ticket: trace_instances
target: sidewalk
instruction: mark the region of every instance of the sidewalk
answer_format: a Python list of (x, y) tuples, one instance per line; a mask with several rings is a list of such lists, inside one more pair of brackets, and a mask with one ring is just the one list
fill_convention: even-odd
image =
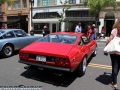
[(107, 41), (109, 37), (104, 37), (106, 38), (99, 38), (98, 37), (97, 42), (106, 42)]

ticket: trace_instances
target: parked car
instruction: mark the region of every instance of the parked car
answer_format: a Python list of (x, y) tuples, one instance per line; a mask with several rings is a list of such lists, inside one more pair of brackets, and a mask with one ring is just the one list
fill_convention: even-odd
[(1, 55), (5, 57), (10, 57), (16, 49), (17, 50), (18, 50), (24, 47), (37, 40), (42, 37), (38, 36), (31, 36), (27, 34), (24, 30), (20, 29), (0, 29), (0, 54), (1, 52), (0, 57)]
[(87, 36), (82, 33), (66, 32), (55, 32), (57, 33), (52, 33), (38, 40), (31, 44), (20, 50), (19, 55), (19, 62), (25, 64), (27, 64), (29, 68), (42, 68), (60, 71), (71, 72), (77, 72), (77, 74), (81, 76), (85, 74), (86, 69), (87, 65), (87, 61), (91, 56), (91, 55), (95, 56), (97, 53), (97, 44), (95, 40), (91, 40), (87, 38)]

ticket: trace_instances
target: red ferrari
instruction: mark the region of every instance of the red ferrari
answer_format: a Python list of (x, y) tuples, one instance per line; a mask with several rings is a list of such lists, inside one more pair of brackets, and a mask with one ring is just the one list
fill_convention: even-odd
[(85, 74), (86, 69), (87, 65), (87, 61), (90, 57), (91, 55), (96, 56), (97, 52), (97, 44), (95, 40), (89, 40), (86, 35), (82, 34), (84, 33), (65, 32), (58, 32), (56, 33), (52, 33), (36, 41), (31, 44), (20, 50), (19, 54), (19, 58), (20, 58), (19, 62), (22, 63), (26, 64), (32, 67), (47, 69), (55, 70), (59, 71), (74, 72), (74, 71), (78, 73), (77, 74), (81, 76)]

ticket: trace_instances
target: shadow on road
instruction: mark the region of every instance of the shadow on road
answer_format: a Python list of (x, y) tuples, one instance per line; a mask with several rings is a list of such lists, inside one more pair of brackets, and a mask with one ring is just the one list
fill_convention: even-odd
[(98, 81), (106, 85), (110, 85), (108, 84), (112, 82), (112, 80), (111, 73), (108, 73), (104, 72), (102, 76), (101, 74), (100, 76), (96, 78), (96, 81)]
[(32, 79), (42, 82), (55, 85), (56, 86), (68, 87), (68, 86), (78, 77), (73, 74), (69, 73), (68, 73), (56, 75), (55, 73), (48, 71), (44, 71), (35, 69), (31, 69), (29, 70), (28, 70), (22, 73), (21, 76), (23, 76), (23, 77)]
[[(98, 81), (103, 84), (108, 85), (112, 82), (112, 78), (111, 73), (104, 72), (102, 76), (101, 74), (100, 76), (96, 78), (96, 81)], [(116, 90), (120, 90), (118, 89), (113, 89)]]

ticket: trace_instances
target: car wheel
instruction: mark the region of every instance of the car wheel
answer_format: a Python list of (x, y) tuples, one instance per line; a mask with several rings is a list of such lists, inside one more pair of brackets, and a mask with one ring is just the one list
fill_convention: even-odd
[(78, 68), (77, 74), (79, 75), (77, 76), (83, 76), (85, 73), (87, 66), (87, 59), (88, 58), (84, 57)]
[(13, 53), (13, 47), (10, 45), (5, 45), (2, 50), (2, 56), (6, 57), (10, 57)]
[(97, 46), (96, 46), (93, 53), (93, 57), (97, 55)]

